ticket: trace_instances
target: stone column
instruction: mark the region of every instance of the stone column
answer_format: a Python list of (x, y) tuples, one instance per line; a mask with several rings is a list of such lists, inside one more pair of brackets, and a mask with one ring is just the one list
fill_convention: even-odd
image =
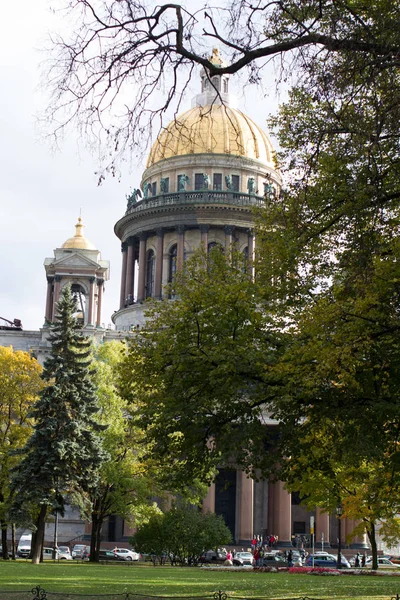
[[(367, 534), (364, 532), (364, 533), (354, 536), (351, 541), (349, 547), (352, 549), (364, 549), (368, 548), (367, 538)], [(360, 521), (354, 520), (352, 520), (352, 530), (354, 530), (360, 523)]]
[(230, 257), (232, 257), (233, 244), (234, 240), (234, 229), (236, 229), (232, 226), (226, 226), (224, 227), (225, 235), (225, 248)]
[(126, 268), (125, 291), (125, 303), (131, 304), (133, 303), (134, 283), (135, 256), (134, 237), (130, 237), (127, 242), (127, 251)]
[(202, 507), (202, 513), (209, 512), (215, 513), (215, 482), (212, 482), (207, 492), (207, 494), (203, 500)]
[(52, 318), (53, 322), (56, 314), (56, 305), (60, 296), (61, 278), (60, 274), (55, 276), (55, 281), (53, 299), (53, 303)]
[(138, 302), (143, 302), (145, 298), (145, 292), (146, 258), (146, 247), (147, 233), (143, 232), (140, 235), (139, 258), (139, 263), (138, 286)]
[(210, 226), (208, 225), (202, 224), (204, 225), (200, 225), (201, 239), (201, 245), (202, 243), (207, 253), (208, 243), (208, 233), (210, 229)]
[(120, 309), (124, 308), (125, 304), (125, 298), (126, 280), (126, 276), (127, 254), (127, 246), (126, 242), (121, 243), (122, 261), (121, 279), (120, 298)]
[(164, 233), (162, 228), (156, 230), (157, 240), (156, 252), (155, 275), (155, 298), (161, 299), (162, 295), (162, 283), (163, 267)]
[(103, 279), (99, 279), (98, 281), (97, 279), (98, 289), (98, 296), (97, 313), (96, 326), (99, 327), (101, 326), (101, 319), (102, 301), (103, 291), (104, 281)]
[(322, 547), (322, 532), (324, 535), (324, 540), (323, 544), (324, 548), (326, 547), (330, 547), (330, 515), (327, 513), (321, 512), (321, 510), (318, 506), (316, 510), (315, 531), (315, 543), (316, 547)]
[(254, 504), (254, 483), (252, 479), (248, 477), (244, 471), (237, 471), (238, 507), (238, 512), (239, 518), (237, 535), (239, 539), (239, 544), (249, 544), (253, 536)]
[(53, 289), (53, 284), (54, 278), (50, 277), (47, 277), (47, 291), (46, 300), (45, 319), (50, 322), (52, 321), (53, 313), (52, 297)]
[(248, 255), (249, 263), (253, 266), (255, 259), (255, 243), (254, 230), (250, 229), (248, 231)]
[(275, 535), (275, 526), (274, 522), (275, 510), (275, 483), (270, 477), (268, 484), (268, 507), (267, 526), (267, 530), (268, 536)]
[(184, 263), (184, 236), (185, 226), (180, 224), (177, 228), (178, 237), (177, 250), (177, 270), (179, 270), (183, 269)]
[(95, 277), (92, 277), (88, 280), (90, 281), (89, 300), (88, 312), (87, 325), (94, 325), (94, 320), (93, 316), (94, 312), (94, 291)]
[(284, 482), (279, 481), (274, 484), (274, 527), (275, 531), (270, 532), (278, 536), (278, 546), (292, 546), (291, 537), (292, 530), (291, 499), (291, 495), (284, 487)]

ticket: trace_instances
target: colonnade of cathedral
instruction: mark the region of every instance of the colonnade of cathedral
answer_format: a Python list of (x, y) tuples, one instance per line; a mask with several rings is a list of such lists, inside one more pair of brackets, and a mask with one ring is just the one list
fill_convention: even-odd
[[(135, 296), (134, 292), (137, 288), (136, 302), (141, 303), (148, 297), (161, 298), (163, 294), (162, 287), (167, 283), (172, 281), (175, 270), (180, 270), (183, 266), (187, 251), (185, 237), (190, 230), (193, 235), (193, 229), (189, 230), (183, 225), (178, 225), (174, 230), (174, 239), (167, 244), (165, 242), (165, 233), (172, 230), (160, 227), (153, 232), (142, 231), (136, 236), (129, 237), (121, 244), (122, 260), (120, 298), (120, 309), (133, 304)], [(235, 233), (237, 228), (230, 226), (219, 226), (218, 231), (224, 231), (224, 245), (227, 250), (235, 245)], [(249, 260), (253, 259), (255, 246), (254, 231), (247, 229), (247, 239), (246, 254), (248, 254)], [(200, 242), (205, 248), (209, 247), (209, 233), (211, 229), (210, 224), (199, 225), (200, 237)]]
[[(256, 496), (256, 488), (257, 484), (242, 471), (238, 471), (236, 477), (235, 503), (236, 507), (234, 540), (236, 544), (247, 545), (254, 535), (271, 535), (278, 536), (279, 542), (279, 547), (292, 546), (293, 535), (292, 496), (284, 487), (284, 483), (280, 481), (274, 482), (264, 482), (267, 488), (266, 497), (260, 499), (263, 505), (256, 516), (257, 505)], [(325, 548), (331, 545), (337, 545), (337, 527), (332, 527), (332, 517), (318, 508), (315, 512), (315, 542), (317, 547), (321, 547), (321, 539), (323, 534)], [(203, 512), (218, 512), (216, 508), (216, 484), (212, 482), (204, 499), (202, 508)], [(342, 547), (346, 547), (346, 540), (358, 524), (354, 519), (341, 518), (341, 538)], [(352, 537), (350, 548), (367, 548), (366, 535)], [(333, 522), (337, 524), (337, 520), (334, 516)]]

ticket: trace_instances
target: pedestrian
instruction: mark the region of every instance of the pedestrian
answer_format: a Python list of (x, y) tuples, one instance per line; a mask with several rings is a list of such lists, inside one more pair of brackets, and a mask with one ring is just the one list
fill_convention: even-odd
[(358, 568), (360, 567), (360, 556), (358, 552), (355, 558), (355, 567)]
[(288, 566), (291, 567), (293, 566), (293, 557), (292, 550), (290, 549), (287, 555), (287, 558)]
[(366, 557), (365, 552), (362, 557), (361, 564), (362, 567), (365, 567), (366, 565)]

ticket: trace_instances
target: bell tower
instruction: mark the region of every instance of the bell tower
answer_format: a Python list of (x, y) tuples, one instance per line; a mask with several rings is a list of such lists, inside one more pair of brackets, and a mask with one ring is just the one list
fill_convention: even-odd
[(77, 316), (83, 326), (91, 328), (101, 326), (102, 299), (104, 290), (104, 284), (109, 278), (109, 261), (101, 260), (100, 251), (89, 241), (83, 235), (83, 220), (79, 217), (75, 227), (75, 235), (64, 242), (61, 247), (54, 249), (54, 258), (46, 258), (44, 264), (47, 280), (47, 290), (45, 314), (45, 325), (54, 319), (56, 307), (62, 288), (69, 284), (76, 297), (78, 306), (78, 312)]

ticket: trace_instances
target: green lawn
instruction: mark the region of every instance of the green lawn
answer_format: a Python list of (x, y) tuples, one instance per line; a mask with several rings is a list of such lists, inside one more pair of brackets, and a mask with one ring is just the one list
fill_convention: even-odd
[(70, 594), (85, 594), (93, 598), (95, 594), (107, 594), (107, 600), (113, 595), (128, 593), (144, 595), (211, 597), (216, 590), (222, 590), (230, 596), (251, 598), (260, 597), (280, 599), (306, 597), (320, 599), (334, 598), (338, 600), (347, 600), (351, 598), (361, 598), (371, 600), (389, 600), (400, 593), (400, 576), (318, 576), (281, 573), (264, 573), (236, 571), (210, 570), (203, 568), (155, 567), (148, 565), (128, 565), (120, 564), (94, 565), (86, 563), (46, 563), (39, 565), (33, 565), (29, 562), (14, 562), (0, 561), (0, 568), (0, 599), (9, 598), (1, 592), (29, 590), (38, 584), (49, 593), (61, 593), (64, 600)]

